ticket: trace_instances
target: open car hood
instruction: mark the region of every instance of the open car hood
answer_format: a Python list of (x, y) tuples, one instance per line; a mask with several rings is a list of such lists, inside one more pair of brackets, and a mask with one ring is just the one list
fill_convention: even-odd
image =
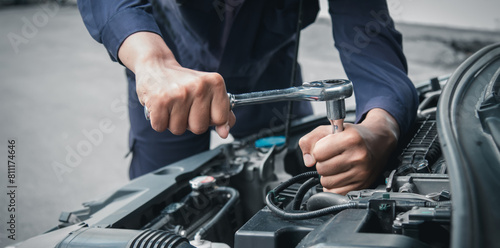
[(487, 47), (476, 53), (468, 59), (452, 74), (440, 97), (437, 114), (438, 131), (442, 149), (448, 165), (451, 189), (453, 196), (452, 228), (451, 243), (453, 247), (494, 247), (500, 245), (500, 236), (497, 229), (500, 218), (500, 213), (497, 208), (500, 204), (500, 102), (499, 92), (500, 82), (500, 44), (495, 44)]

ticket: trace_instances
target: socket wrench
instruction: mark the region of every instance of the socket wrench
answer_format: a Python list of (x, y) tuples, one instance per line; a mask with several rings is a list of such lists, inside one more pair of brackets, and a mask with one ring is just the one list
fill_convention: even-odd
[[(352, 82), (350, 80), (340, 79), (331, 79), (329, 80), (323, 80), (308, 82), (305, 83), (301, 86), (283, 89), (271, 90), (247, 93), (239, 94), (234, 94), (228, 93), (229, 100), (231, 109), (240, 106), (266, 103), (282, 101), (326, 101), (327, 117), (330, 121), (333, 127), (333, 133), (343, 131), (343, 120), (345, 117), (345, 104), (344, 99), (350, 97), (353, 92)], [(145, 116), (149, 121), (149, 113), (146, 107), (144, 107)]]

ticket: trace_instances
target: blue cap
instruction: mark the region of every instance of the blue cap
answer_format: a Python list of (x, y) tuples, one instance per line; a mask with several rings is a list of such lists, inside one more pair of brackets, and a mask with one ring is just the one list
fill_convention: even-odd
[(260, 139), (256, 141), (255, 142), (255, 147), (258, 148), (265, 148), (275, 146), (279, 146), (284, 145), (286, 140), (285, 136), (270, 136), (272, 137), (268, 137)]

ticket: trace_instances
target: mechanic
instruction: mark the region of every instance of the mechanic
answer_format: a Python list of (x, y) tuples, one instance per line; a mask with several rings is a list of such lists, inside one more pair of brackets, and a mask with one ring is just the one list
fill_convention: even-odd
[[(294, 51), (299, 0), (154, 0), (150, 2), (141, 0), (78, 0), (78, 6), (83, 20), (92, 37), (105, 46), (112, 60), (125, 66), (129, 90), (130, 146), (133, 156), (130, 168), (130, 177), (134, 178), (186, 157), (209, 149), (209, 127), (214, 126), (218, 135), (225, 139), (230, 132), (236, 139), (284, 122), (282, 116), (287, 112), (285, 103), (245, 106), (231, 112), (226, 92), (241, 93), (289, 87), (292, 77), (291, 72), (294, 61)], [(407, 65), (402, 50), (402, 36), (395, 30), (385, 0), (330, 0), (329, 4), (334, 40), (347, 75), (353, 81), (357, 107), (356, 125), (345, 124), (344, 132), (332, 135), (330, 126), (319, 127), (300, 140), (306, 166), (317, 165), (317, 170), (322, 176), (321, 182), (327, 190), (342, 193), (370, 185), (378, 175), (401, 135), (406, 133), (414, 119), (418, 101), (415, 88), (407, 76)], [(302, 28), (315, 21), (319, 9), (319, 1), (303, 0)], [(308, 102), (294, 103), (293, 116), (298, 117), (312, 114), (312, 108)], [(150, 121), (144, 119), (143, 104), (150, 110)], [(295, 85), (302, 84), (300, 70), (296, 70)]]

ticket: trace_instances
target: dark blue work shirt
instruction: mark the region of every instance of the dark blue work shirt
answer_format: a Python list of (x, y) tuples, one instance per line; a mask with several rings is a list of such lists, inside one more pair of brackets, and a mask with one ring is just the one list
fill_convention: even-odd
[[(188, 68), (204, 71), (217, 71), (224, 77), (229, 92), (236, 93), (288, 87), (291, 76), (288, 68), (291, 68), (299, 0), (169, 0), (146, 1), (140, 0), (79, 0), (78, 5), (85, 24), (93, 38), (104, 45), (113, 60), (118, 61), (118, 50), (123, 41), (131, 34), (141, 31), (149, 31), (161, 35), (181, 65)], [(338, 50), (346, 73), (353, 82), (356, 99), (357, 122), (361, 121), (366, 113), (372, 108), (382, 108), (389, 112), (397, 121), (403, 134), (407, 132), (415, 117), (418, 101), (416, 90), (407, 76), (407, 63), (402, 51), (402, 37), (395, 29), (384, 0), (331, 0), (329, 3), (335, 46)], [(314, 0), (304, 0), (302, 22), (304, 27), (315, 21), (319, 7), (318, 2)]]

